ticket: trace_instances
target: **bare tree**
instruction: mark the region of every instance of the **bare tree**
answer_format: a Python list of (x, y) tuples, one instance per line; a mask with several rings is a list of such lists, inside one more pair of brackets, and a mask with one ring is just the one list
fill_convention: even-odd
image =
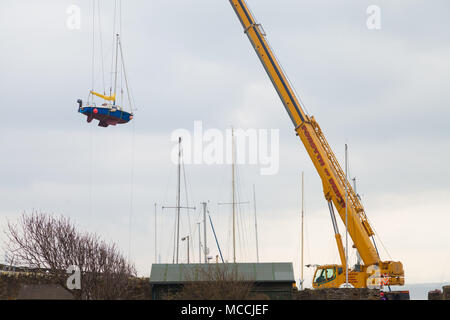
[[(37, 272), (44, 272), (51, 275), (55, 281), (69, 291), (78, 299), (127, 299), (132, 291), (129, 279), (137, 275), (134, 266), (127, 261), (119, 251), (115, 244), (109, 244), (103, 241), (95, 234), (78, 232), (70, 219), (62, 216), (58, 217), (41, 213), (34, 212), (30, 215), (23, 214), (21, 218), (17, 224), (8, 223), (8, 228), (6, 233), (8, 241), (6, 245), (10, 253), (14, 255), (17, 262)], [(80, 290), (70, 290), (67, 286), (67, 280), (70, 275), (66, 272), (70, 266), (76, 266), (80, 272), (81, 286)]]

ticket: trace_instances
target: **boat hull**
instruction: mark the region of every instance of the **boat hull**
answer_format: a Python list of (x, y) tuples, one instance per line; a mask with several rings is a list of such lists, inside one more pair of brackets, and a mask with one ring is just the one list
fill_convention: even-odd
[(128, 112), (117, 109), (106, 107), (102, 107), (87, 106), (79, 108), (78, 112), (87, 116), (87, 122), (90, 123), (94, 119), (99, 121), (99, 126), (104, 127), (111, 125), (123, 124), (128, 122), (133, 119), (133, 114)]

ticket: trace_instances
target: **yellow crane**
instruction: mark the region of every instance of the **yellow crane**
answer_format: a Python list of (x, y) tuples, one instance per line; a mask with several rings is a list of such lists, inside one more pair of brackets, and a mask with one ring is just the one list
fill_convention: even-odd
[[(358, 288), (387, 285), (404, 285), (404, 272), (402, 263), (394, 261), (382, 261), (373, 242), (374, 231), (369, 222), (362, 204), (347, 179), (320, 127), (313, 116), (308, 116), (305, 112), (280, 65), (271, 49), (260, 24), (256, 22), (244, 0), (229, 0), (259, 58), (275, 88), (295, 128), (296, 133), (303, 143), (322, 181), (324, 195), (329, 208), (340, 258), (342, 265), (322, 265), (317, 267), (313, 279), (313, 288), (322, 288), (339, 287), (346, 283)], [(347, 229), (352, 241), (362, 260), (363, 264), (351, 269), (346, 272), (347, 263), (341, 236), (338, 229), (333, 207), (336, 208)]]

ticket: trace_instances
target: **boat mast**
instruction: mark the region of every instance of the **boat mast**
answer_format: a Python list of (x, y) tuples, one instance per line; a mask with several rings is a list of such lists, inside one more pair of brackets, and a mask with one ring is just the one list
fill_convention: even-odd
[(234, 130), (233, 127), (231, 132), (232, 144), (231, 142), (232, 150), (232, 164), (231, 168), (232, 178), (232, 202), (230, 203), (217, 203), (220, 205), (232, 205), (232, 221), (233, 227), (232, 225), (233, 233), (233, 262), (236, 263), (236, 228), (235, 223), (236, 225), (236, 204), (240, 204), (249, 203), (248, 201), (244, 202), (236, 202), (236, 198), (235, 177), (235, 156), (234, 135)]
[(157, 203), (154, 203), (154, 211), (155, 227), (155, 265), (157, 262)]
[[(114, 97), (115, 97), (117, 86), (117, 71), (118, 57), (119, 39), (119, 34), (116, 34), (116, 47), (115, 64), (115, 72), (114, 89)], [(115, 99), (113, 102), (114, 106), (115, 104)]]
[(259, 264), (259, 254), (258, 237), (257, 221), (256, 206), (256, 197), (255, 188), (255, 184), (253, 184), (253, 193), (254, 209), (255, 227), (256, 246), (257, 263), (258, 262)]
[(234, 130), (232, 127), (232, 210), (233, 230), (233, 262), (236, 263), (236, 247), (235, 222), (235, 172), (235, 160), (234, 139)]
[(199, 263), (201, 263), (201, 222), (199, 222), (197, 223), (198, 227), (199, 243)]
[(300, 289), (303, 290), (304, 276), (304, 173), (302, 170), (302, 197), (301, 216), (301, 268), (300, 285)]
[(348, 287), (348, 147), (346, 143), (345, 145), (345, 196), (345, 218), (346, 236), (346, 240), (345, 263), (346, 261), (345, 268), (345, 286)]
[(177, 186), (176, 207), (162, 207), (162, 209), (176, 209), (176, 219), (175, 226), (176, 230), (174, 234), (174, 246), (175, 256), (173, 260), (178, 265), (179, 255), (179, 245), (180, 223), (180, 209), (195, 210), (195, 207), (181, 207), (181, 159), (182, 151), (181, 144), (183, 138), (179, 137), (178, 142), (178, 153), (177, 176)]
[(181, 137), (179, 137), (179, 141), (178, 160), (177, 181), (177, 195), (176, 199), (177, 203), (176, 210), (177, 208), (177, 232), (176, 253), (176, 262), (178, 265), (179, 249), (179, 239), (180, 227), (179, 229), (180, 223), (180, 197), (181, 185), (180, 181), (181, 171)]
[(204, 260), (205, 264), (208, 263), (207, 255), (208, 253), (207, 244), (206, 223), (206, 209), (207, 203), (205, 202), (202, 203), (203, 207), (203, 214), (204, 232)]

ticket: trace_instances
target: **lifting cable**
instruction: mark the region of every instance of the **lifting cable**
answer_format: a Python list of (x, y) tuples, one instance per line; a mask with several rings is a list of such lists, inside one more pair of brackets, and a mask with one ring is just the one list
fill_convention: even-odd
[[(105, 94), (106, 83), (105, 80), (104, 57), (103, 46), (102, 28), (101, 13), (100, 0), (97, 0), (97, 3), (93, 0), (92, 9), (92, 55), (91, 60), (92, 58), (91, 65), (91, 91), (94, 91), (95, 87), (95, 80), (96, 66), (95, 62), (96, 58), (96, 32), (98, 33), (99, 45), (100, 65), (100, 69), (103, 87), (103, 93)], [(92, 95), (90, 92), (87, 100), (89, 105), (89, 100)], [(96, 19), (97, 19), (98, 31), (96, 31)]]
[(100, 46), (101, 66), (101, 70), (103, 85), (103, 92), (106, 96), (105, 89), (106, 89), (105, 82), (104, 64), (103, 49), (102, 30), (101, 19), (101, 15), (100, 0), (98, 0), (98, 19), (99, 39)]
[(128, 258), (130, 265), (131, 263), (131, 245), (132, 223), (133, 208), (134, 194), (134, 183), (135, 161), (135, 123), (133, 120), (132, 125), (132, 132), (131, 153), (131, 165), (130, 198), (130, 202), (129, 223), (129, 241), (128, 246), (129, 244), (128, 252), (129, 256)]
[(112, 51), (111, 58), (111, 62), (110, 71), (111, 69), (110, 78), (110, 96), (112, 96), (112, 86), (113, 80), (114, 54), (113, 54), (115, 46), (115, 42), (116, 26), (117, 5), (117, 0), (115, 0), (114, 3), (114, 7), (113, 26), (113, 33), (112, 40), (111, 53)]
[(94, 91), (94, 83), (95, 63), (95, 1), (93, 1), (93, 5), (92, 10), (93, 10), (92, 19), (92, 55), (91, 74), (91, 78), (92, 76), (91, 83), (91, 90)]

